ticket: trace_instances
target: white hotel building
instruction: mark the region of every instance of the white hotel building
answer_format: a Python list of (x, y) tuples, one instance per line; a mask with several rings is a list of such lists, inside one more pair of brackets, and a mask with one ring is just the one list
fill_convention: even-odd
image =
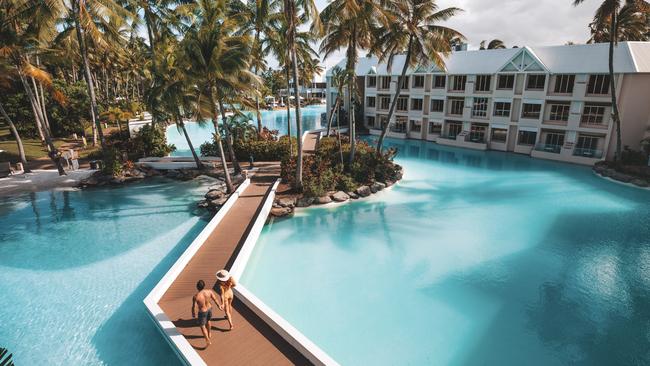
[[(535, 157), (590, 165), (600, 160), (614, 158), (616, 134), (611, 117), (611, 102), (608, 71), (608, 44), (592, 44), (494, 50), (460, 51), (451, 53), (446, 60), (446, 72), (434, 66), (421, 66), (407, 71), (388, 136), (433, 141), (439, 144), (473, 149), (510, 151)], [(623, 42), (615, 49), (615, 84), (622, 123), (623, 145), (639, 151), (642, 139), (650, 134), (650, 42)], [(362, 99), (363, 124), (375, 135), (380, 133), (381, 126), (387, 122), (388, 112), (405, 56), (396, 57), (391, 71), (378, 63), (376, 58), (361, 58), (356, 68)], [(336, 89), (331, 86), (331, 79), (328, 71), (327, 80), (328, 114), (336, 96)], [(344, 67), (345, 59), (338, 65)]]

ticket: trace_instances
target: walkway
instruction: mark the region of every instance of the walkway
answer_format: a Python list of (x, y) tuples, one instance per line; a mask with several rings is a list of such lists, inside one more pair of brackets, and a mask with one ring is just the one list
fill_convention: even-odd
[(308, 132), (305, 136), (303, 143), (303, 155), (312, 155), (316, 150), (320, 134), (320, 131), (316, 132)]
[(169, 318), (208, 365), (289, 365), (294, 364), (307, 365), (311, 363), (255, 314), (239, 301), (235, 299), (233, 316), (234, 330), (226, 331), (228, 324), (219, 308), (213, 308), (212, 335), (212, 345), (206, 349), (204, 340), (195, 320), (191, 316), (191, 299), (195, 292), (195, 284), (200, 278), (210, 285), (216, 285), (215, 272), (222, 268), (229, 269), (242, 245), (266, 196), (279, 173), (277, 165), (274, 170), (267, 167), (256, 175), (227, 214), (162, 297), (158, 304)]

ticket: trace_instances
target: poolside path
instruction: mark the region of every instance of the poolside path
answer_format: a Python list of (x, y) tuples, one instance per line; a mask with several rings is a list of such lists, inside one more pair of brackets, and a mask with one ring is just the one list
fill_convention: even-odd
[(312, 155), (316, 150), (318, 144), (320, 133), (321, 132), (310, 132), (305, 135), (303, 142), (303, 156), (310, 155)]
[(212, 330), (212, 345), (206, 349), (204, 340), (195, 320), (191, 316), (191, 299), (195, 292), (196, 282), (201, 278), (209, 285), (216, 285), (215, 272), (222, 268), (229, 269), (237, 255), (269, 190), (279, 175), (279, 165), (263, 166), (251, 180), (251, 184), (246, 188), (227, 214), (162, 297), (158, 304), (169, 318), (208, 365), (307, 365), (311, 364), (308, 360), (241, 302), (235, 300), (233, 318), (234, 330), (226, 331), (228, 324), (223, 316), (223, 312), (213, 307)]

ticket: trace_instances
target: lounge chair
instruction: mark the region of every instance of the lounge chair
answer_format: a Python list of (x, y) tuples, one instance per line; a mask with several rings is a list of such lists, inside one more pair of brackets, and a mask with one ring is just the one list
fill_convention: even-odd
[(0, 178), (4, 178), (12, 174), (13, 172), (13, 170), (10, 162), (0, 162)]

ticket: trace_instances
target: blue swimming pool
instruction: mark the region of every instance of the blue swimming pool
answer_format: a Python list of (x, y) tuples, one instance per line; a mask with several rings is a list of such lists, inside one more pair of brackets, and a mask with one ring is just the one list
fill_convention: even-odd
[(627, 187), (598, 178), (586, 167), (543, 161), (512, 154), (451, 149), (424, 142), (389, 141), (400, 150), (397, 160), (406, 168), (404, 181), (370, 199), (340, 206), (306, 209), (290, 220), (277, 221), (266, 227), (240, 282), (343, 365), (650, 365), (650, 191)]
[[(281, 135), (286, 135), (288, 126), (286, 110), (265, 111), (261, 111), (263, 125), (271, 130), (278, 130)], [(211, 122), (202, 126), (197, 123), (187, 123), (186, 128), (194, 146), (199, 153), (199, 148), (202, 143), (212, 141), (212, 135), (214, 132), (214, 128)], [(321, 104), (316, 106), (307, 106), (301, 109), (303, 131), (321, 128), (321, 114), (326, 112), (326, 107)], [(171, 155), (178, 156), (187, 156), (191, 155), (189, 147), (184, 136), (174, 125), (168, 127), (167, 132), (168, 143), (176, 145), (177, 150)], [(291, 109), (292, 133), (295, 137), (296, 126), (295, 119), (295, 111)], [(256, 124), (256, 122), (251, 123)]]
[(153, 179), (119, 188), (102, 188), (79, 191), (48, 191), (0, 199), (0, 336), (0, 346), (8, 348), (13, 354), (17, 365), (180, 365), (178, 359), (159, 333), (147, 314), (142, 301), (208, 221), (195, 211), (197, 201), (205, 192), (206, 186), (199, 182), (179, 182)]

